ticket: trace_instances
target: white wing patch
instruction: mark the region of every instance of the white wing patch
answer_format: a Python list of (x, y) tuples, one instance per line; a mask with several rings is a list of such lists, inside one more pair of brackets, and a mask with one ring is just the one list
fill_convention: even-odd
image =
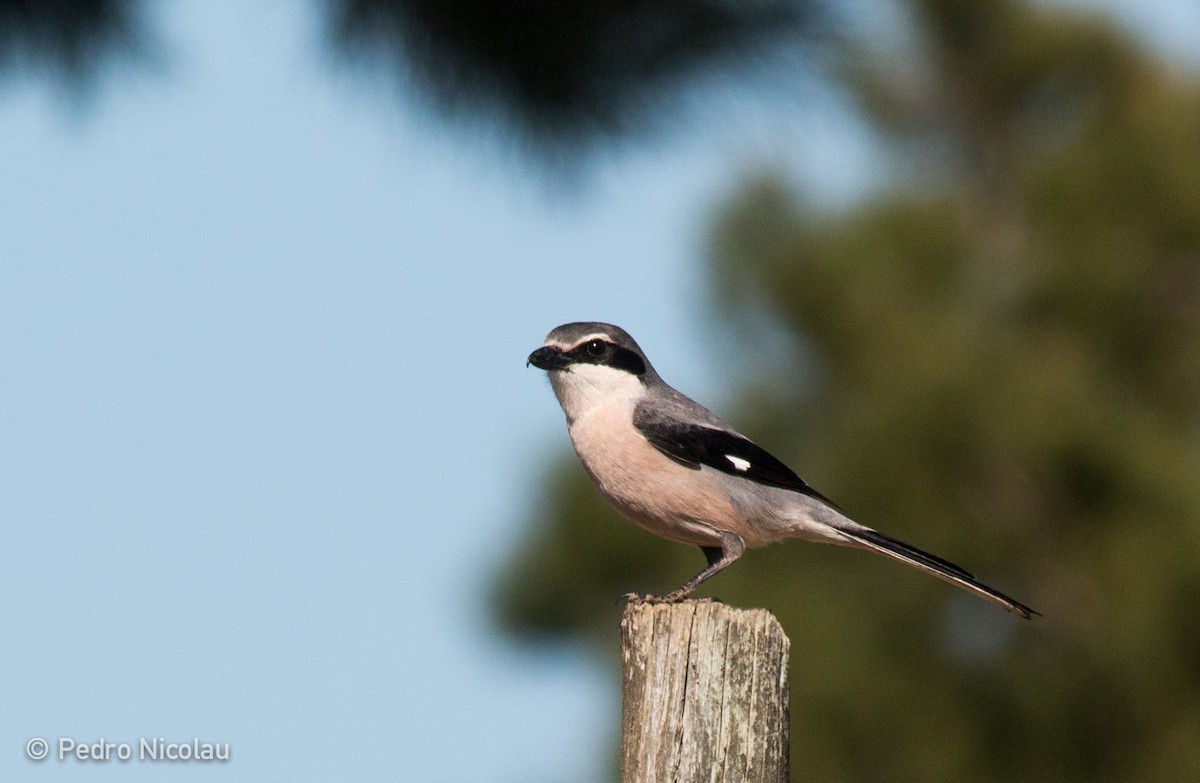
[(741, 472), (745, 472), (751, 467), (751, 463), (747, 460), (733, 455), (725, 455), (725, 458), (733, 465), (735, 469)]

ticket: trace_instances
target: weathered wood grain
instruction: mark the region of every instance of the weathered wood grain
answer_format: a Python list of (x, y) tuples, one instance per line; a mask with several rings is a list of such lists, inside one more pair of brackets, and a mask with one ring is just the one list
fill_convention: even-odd
[(773, 615), (762, 609), (742, 610), (711, 602), (687, 601), (676, 604), (629, 603), (622, 621), (623, 686), (622, 783), (786, 783), (789, 777), (788, 758), (789, 723), (787, 674), (789, 642)]

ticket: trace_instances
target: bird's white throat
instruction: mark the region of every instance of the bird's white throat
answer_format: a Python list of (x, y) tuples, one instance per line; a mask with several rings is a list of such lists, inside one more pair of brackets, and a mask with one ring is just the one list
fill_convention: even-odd
[(569, 423), (602, 406), (635, 399), (643, 395), (644, 387), (640, 379), (629, 372), (602, 365), (580, 363), (572, 365), (564, 370), (549, 373), (552, 387)]

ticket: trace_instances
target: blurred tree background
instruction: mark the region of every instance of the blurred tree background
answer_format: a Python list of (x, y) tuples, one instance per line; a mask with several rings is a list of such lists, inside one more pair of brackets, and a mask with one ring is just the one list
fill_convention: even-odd
[[(570, 166), (598, 144), (661, 135), (687, 113), (687, 97), (717, 81), (744, 87), (784, 60), (792, 61), (817, 47), (830, 19), (819, 0), (595, 0), (580, 4), (555, 0), (319, 0), (313, 4), (331, 50), (342, 61), (361, 65), (394, 81), (402, 95), (474, 130), (491, 129), (524, 142), (529, 152), (558, 165)], [(0, 0), (0, 77), (8, 73), (48, 74), (72, 88), (88, 88), (119, 64), (147, 64), (164, 59), (167, 49), (146, 0)]]
[[(796, 184), (769, 172), (749, 179), (714, 216), (707, 261), (721, 332), (738, 353), (712, 347), (744, 383), (723, 413), (863, 522), (949, 558), (1043, 612), (1046, 618), (1025, 624), (916, 571), (859, 552), (795, 543), (752, 552), (705, 587), (729, 602), (774, 610), (793, 640), (793, 767), (811, 780), (920, 780), (1171, 781), (1200, 779), (1200, 356), (1200, 79), (1164, 65), (1108, 22), (1057, 6), (1016, 0), (897, 0), (885, 24), (854, 25), (875, 10), (840, 2), (679, 0), (432, 2), (425, 0), (329, 0), (317, 4), (337, 52), (397, 76), (400, 86), (458, 120), (495, 122), (552, 156), (661, 130), (678, 117), (688, 86), (738, 75), (786, 86), (813, 76), (802, 60), (834, 51), (833, 77), (854, 100), (891, 160), (886, 188), (836, 213)], [(698, 550), (657, 540), (603, 506), (572, 457), (562, 453), (546, 471), (544, 512), (497, 585), (497, 605), (507, 627), (525, 638), (577, 641), (615, 654), (619, 594), (673, 589), (702, 565)], [(141, 0), (0, 0), (0, 72), (47, 71), (70, 83), (87, 83), (118, 61), (162, 52)], [(646, 347), (670, 380), (670, 361)]]
[[(895, 161), (888, 188), (849, 208), (832, 213), (793, 184), (769, 173), (749, 179), (716, 215), (710, 241), (711, 290), (731, 343), (747, 355), (730, 361), (730, 375), (745, 378), (729, 417), (860, 520), (957, 562), (1046, 614), (1026, 624), (916, 571), (854, 551), (795, 543), (752, 552), (705, 587), (733, 605), (764, 605), (776, 613), (792, 639), (793, 768), (808, 780), (908, 780), (1171, 781), (1200, 779), (1200, 245), (1200, 85), (1193, 75), (1169, 69), (1107, 22), (1071, 11), (1011, 0), (975, 3), (912, 0), (888, 41), (847, 39), (841, 76)], [(547, 481), (545, 512), (499, 587), (499, 602), (509, 627), (532, 638), (580, 639), (616, 653), (617, 597), (629, 590), (663, 592), (682, 582), (703, 564), (698, 550), (657, 540), (605, 509), (571, 456), (563, 455)], [(670, 381), (669, 361), (645, 346)]]

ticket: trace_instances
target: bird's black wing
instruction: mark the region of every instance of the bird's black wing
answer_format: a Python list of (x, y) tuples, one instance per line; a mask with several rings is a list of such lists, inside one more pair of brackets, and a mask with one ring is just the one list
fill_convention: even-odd
[(836, 508), (835, 504), (811, 487), (784, 463), (756, 444), (735, 432), (702, 424), (688, 423), (640, 406), (634, 413), (634, 426), (659, 451), (679, 463), (698, 469), (702, 465), (765, 485), (793, 491), (810, 496)]

